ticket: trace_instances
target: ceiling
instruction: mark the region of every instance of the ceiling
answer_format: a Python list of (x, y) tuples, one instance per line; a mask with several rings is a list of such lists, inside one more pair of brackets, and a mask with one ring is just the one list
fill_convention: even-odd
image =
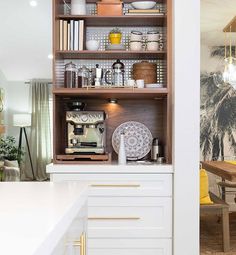
[[(223, 32), (223, 28), (231, 21), (236, 14), (236, 0), (201, 0), (201, 39), (204, 44), (211, 46), (217, 46), (225, 44), (225, 37)], [(234, 33), (233, 40), (236, 45), (236, 33)]]
[(4, 74), (8, 80), (14, 80), (23, 81), (35, 78), (51, 78), (52, 74), (52, 60), (48, 59), (48, 55), (52, 52), (52, 31), (51, 12), (52, 14), (51, 0), (38, 0), (38, 7), (31, 7), (28, 0), (9, 0), (7, 1), (1, 1), (0, 16), (1, 17), (0, 28), (1, 33), (0, 40), (0, 69)]

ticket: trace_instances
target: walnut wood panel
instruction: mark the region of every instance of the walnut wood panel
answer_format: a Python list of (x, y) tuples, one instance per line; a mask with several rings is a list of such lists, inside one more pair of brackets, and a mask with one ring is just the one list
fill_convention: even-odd
[[(166, 143), (164, 135), (164, 129), (166, 128), (164, 122), (164, 106), (165, 100), (127, 100), (123, 99), (118, 101), (118, 104), (109, 104), (107, 100), (103, 100), (83, 99), (82, 101), (86, 103), (86, 110), (103, 110), (107, 113), (108, 117), (106, 121), (107, 133), (106, 132), (107, 142), (107, 152), (112, 152), (112, 159), (115, 160), (117, 159), (117, 155), (113, 150), (111, 142), (112, 135), (116, 127), (124, 122), (129, 121), (138, 121), (146, 125), (150, 130), (153, 136), (154, 137), (158, 137), (162, 144), (165, 145)], [(57, 97), (58, 104), (57, 106), (60, 110), (57, 111), (57, 116), (56, 117), (57, 121), (56, 125), (58, 125), (57, 128), (55, 139), (57, 139), (56, 146), (57, 146), (56, 153), (57, 155), (64, 154), (64, 150), (66, 146), (66, 132), (65, 113), (67, 109), (68, 102), (73, 101), (80, 100), (77, 98)]]
[(56, 51), (56, 56), (57, 56), (62, 59), (118, 59), (148, 59), (146, 60), (155, 59), (165, 59), (166, 57), (166, 51), (115, 51), (92, 51), (85, 50), (81, 51)]
[(116, 16), (118, 17), (112, 16), (107, 16), (87, 15), (59, 15), (55, 17), (58, 19), (68, 19), (81, 20), (81, 19), (85, 21), (85, 26), (91, 26), (96, 27), (105, 26), (105, 27), (122, 26), (163, 26), (165, 22), (166, 18), (166, 16), (165, 15), (161, 16), (150, 16), (146, 15), (138, 16)]
[(236, 181), (236, 165), (223, 161), (204, 161), (200, 163), (202, 163), (202, 167), (207, 171), (208, 171), (225, 179), (231, 181)]
[(166, 157), (167, 163), (171, 163), (172, 161), (172, 117), (173, 119), (172, 112), (172, 84), (173, 80), (172, 73), (173, 72), (172, 67), (172, 21), (172, 0), (167, 0), (167, 29), (167, 80), (167, 84), (168, 92), (166, 107), (166, 121), (165, 119), (166, 127)]
[(153, 99), (166, 97), (168, 93), (167, 88), (149, 89), (146, 88), (142, 89), (133, 88), (103, 89), (88, 89), (84, 88), (80, 89), (72, 88), (74, 89), (62, 88), (54, 88), (53, 93), (57, 95), (78, 96), (81, 98), (92, 98), (99, 99), (97, 98), (107, 99), (111, 98), (122, 99)]

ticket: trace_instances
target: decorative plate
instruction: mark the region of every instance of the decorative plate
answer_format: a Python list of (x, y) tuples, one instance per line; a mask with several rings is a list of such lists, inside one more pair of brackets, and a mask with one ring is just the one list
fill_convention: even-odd
[(147, 155), (150, 151), (153, 137), (149, 129), (143, 124), (139, 122), (133, 121), (129, 121), (123, 123), (114, 130), (112, 137), (112, 144), (113, 148), (118, 155), (119, 150), (120, 138), (121, 134), (124, 133), (125, 146), (127, 159), (130, 160), (135, 160), (140, 159)]

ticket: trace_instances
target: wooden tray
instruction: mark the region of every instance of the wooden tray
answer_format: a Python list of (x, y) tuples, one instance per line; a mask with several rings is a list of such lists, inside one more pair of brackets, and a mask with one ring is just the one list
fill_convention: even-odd
[(91, 164), (96, 163), (96, 164), (100, 163), (105, 164), (111, 163), (111, 153), (107, 153), (102, 155), (98, 154), (82, 155), (73, 154), (67, 155), (68, 154), (61, 155), (57, 155), (56, 158), (61, 164), (63, 160), (66, 163), (74, 163)]

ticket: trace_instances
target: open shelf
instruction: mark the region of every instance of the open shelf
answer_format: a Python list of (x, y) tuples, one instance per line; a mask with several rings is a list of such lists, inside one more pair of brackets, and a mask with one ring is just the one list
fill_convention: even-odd
[(166, 21), (166, 15), (160, 16), (148, 15), (126, 16), (128, 15), (118, 16), (108, 16), (86, 15), (57, 15), (56, 17), (57, 19), (70, 20), (84, 20), (86, 26), (90, 26), (97, 27), (104, 26), (109, 27), (107, 26), (113, 27), (114, 25), (119, 26), (164, 26)]
[(116, 51), (92, 51), (85, 50), (81, 51), (56, 51), (56, 55), (62, 59), (118, 59), (116, 58), (123, 59), (164, 59), (166, 55), (166, 51), (128, 51), (124, 50)]
[(111, 98), (122, 99), (157, 99), (162, 98), (167, 96), (168, 92), (167, 88), (151, 88), (153, 89), (145, 88), (141, 89), (135, 88), (111, 88), (103, 89), (105, 88), (100, 89), (92, 88), (94, 89), (80, 88), (70, 88), (72, 89), (64, 88), (54, 88), (53, 90), (53, 94), (57, 95), (68, 96), (75, 96), (80, 98), (101, 99), (107, 99)]

